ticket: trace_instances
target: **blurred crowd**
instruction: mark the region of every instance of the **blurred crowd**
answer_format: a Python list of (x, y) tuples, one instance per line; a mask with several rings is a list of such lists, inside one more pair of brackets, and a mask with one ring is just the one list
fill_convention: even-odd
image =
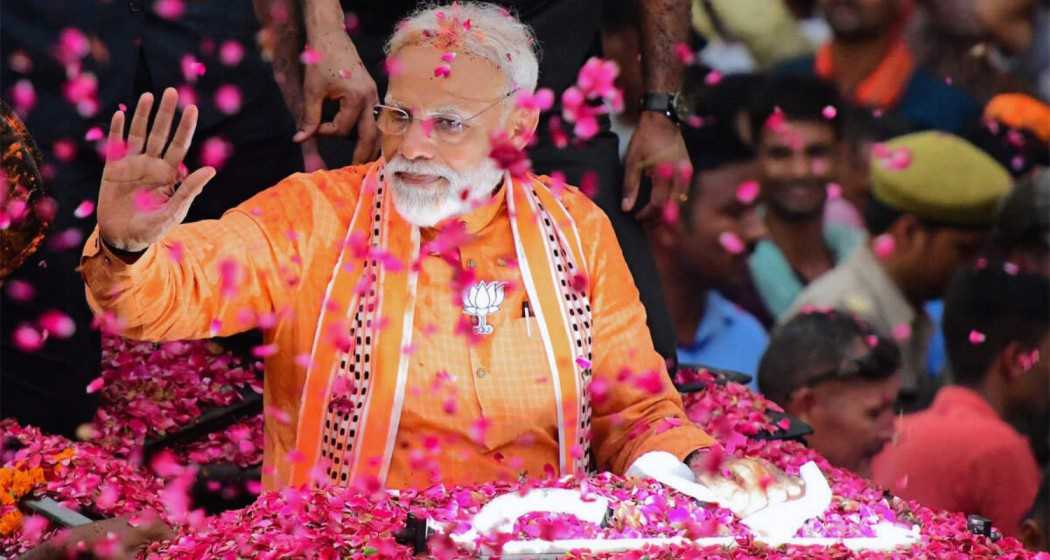
[[(539, 82), (559, 99), (591, 55), (616, 61), (624, 109), (600, 121), (587, 142), (559, 142), (560, 122), (543, 117), (529, 156), (537, 173), (558, 173), (590, 194), (609, 216), (642, 297), (656, 348), (671, 363), (748, 373), (752, 387), (813, 428), (807, 443), (835, 464), (856, 471), (896, 494), (937, 508), (979, 514), (1034, 549), (1050, 549), (1050, 197), (1050, 6), (1046, 0), (724, 0), (662, 1), (526, 0), (504, 3), (534, 28), (542, 51)], [(138, 94), (170, 86), (195, 99), (202, 112), (187, 166), (216, 165), (221, 171), (192, 207), (188, 221), (215, 217), (292, 173), (373, 160), (378, 155), (372, 109), (386, 86), (382, 41), (416, 2), (343, 2), (94, 0), (89, 2), (4, 2), (1, 21), (5, 175), (4, 214), (0, 415), (71, 436), (98, 406), (83, 388), (99, 376), (101, 344), (77, 269), (102, 171), (101, 123), (122, 104), (131, 105)], [(219, 342), (246, 355), (259, 341), (250, 333)], [(325, 34), (315, 26), (332, 17), (349, 33)], [(676, 13), (681, 29), (656, 24), (662, 11)], [(77, 327), (63, 330), (55, 310)], [(18, 199), (26, 209), (16, 216), (9, 204)]]

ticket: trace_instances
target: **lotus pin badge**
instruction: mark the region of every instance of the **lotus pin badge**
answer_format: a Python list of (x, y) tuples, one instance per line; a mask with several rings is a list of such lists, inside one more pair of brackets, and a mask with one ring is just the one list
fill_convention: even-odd
[(467, 289), (463, 294), (463, 308), (466, 315), (474, 317), (478, 320), (473, 328), (475, 335), (487, 335), (493, 333), (493, 326), (486, 323), (486, 317), (496, 312), (504, 299), (504, 292), (505, 282), (489, 282), (481, 281)]

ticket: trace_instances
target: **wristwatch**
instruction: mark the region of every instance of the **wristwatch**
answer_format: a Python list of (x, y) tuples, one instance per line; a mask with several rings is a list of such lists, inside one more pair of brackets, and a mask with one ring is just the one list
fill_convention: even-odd
[(678, 124), (682, 121), (679, 116), (679, 109), (678, 105), (680, 97), (678, 92), (669, 93), (667, 92), (646, 92), (643, 96), (641, 102), (641, 110), (657, 112), (666, 115), (674, 124)]

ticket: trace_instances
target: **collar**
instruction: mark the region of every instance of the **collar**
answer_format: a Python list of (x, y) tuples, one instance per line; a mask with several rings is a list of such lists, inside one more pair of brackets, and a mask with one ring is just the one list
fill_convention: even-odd
[(963, 409), (971, 415), (978, 417), (999, 419), (999, 415), (989, 403), (978, 393), (972, 389), (956, 385), (949, 385), (941, 388), (937, 393), (931, 406), (933, 410), (944, 411)]
[(709, 290), (707, 295), (704, 314), (699, 324), (693, 342), (685, 350), (698, 350), (731, 326), (735, 319), (732, 312), (732, 304), (714, 290)]
[(920, 316), (879, 262), (867, 243), (861, 243), (846, 261), (848, 266), (853, 269), (858, 280), (866, 285), (876, 301), (874, 306), (890, 325), (912, 324)]
[[(847, 96), (853, 101), (863, 106), (885, 109), (892, 109), (900, 100), (915, 69), (916, 63), (913, 55), (907, 45), (902, 33), (897, 32), (894, 39), (884, 57), (872, 72), (860, 82)], [(833, 40), (821, 46), (816, 53), (815, 62), (815, 71), (818, 76), (827, 79), (833, 79), (835, 73), (833, 53), (837, 43)]]

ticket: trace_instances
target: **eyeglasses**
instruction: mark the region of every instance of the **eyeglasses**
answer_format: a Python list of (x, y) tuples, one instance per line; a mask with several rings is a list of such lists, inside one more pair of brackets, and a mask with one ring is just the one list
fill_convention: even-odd
[(415, 116), (409, 111), (398, 107), (381, 104), (374, 105), (373, 113), (378, 129), (384, 134), (398, 136), (405, 134), (414, 120), (419, 120), (423, 125), (428, 137), (433, 134), (439, 142), (452, 145), (459, 143), (466, 137), (472, 120), (504, 102), (509, 97), (519, 90), (514, 88), (494, 102), (471, 116), (465, 117), (447, 113), (430, 113), (424, 116)]

